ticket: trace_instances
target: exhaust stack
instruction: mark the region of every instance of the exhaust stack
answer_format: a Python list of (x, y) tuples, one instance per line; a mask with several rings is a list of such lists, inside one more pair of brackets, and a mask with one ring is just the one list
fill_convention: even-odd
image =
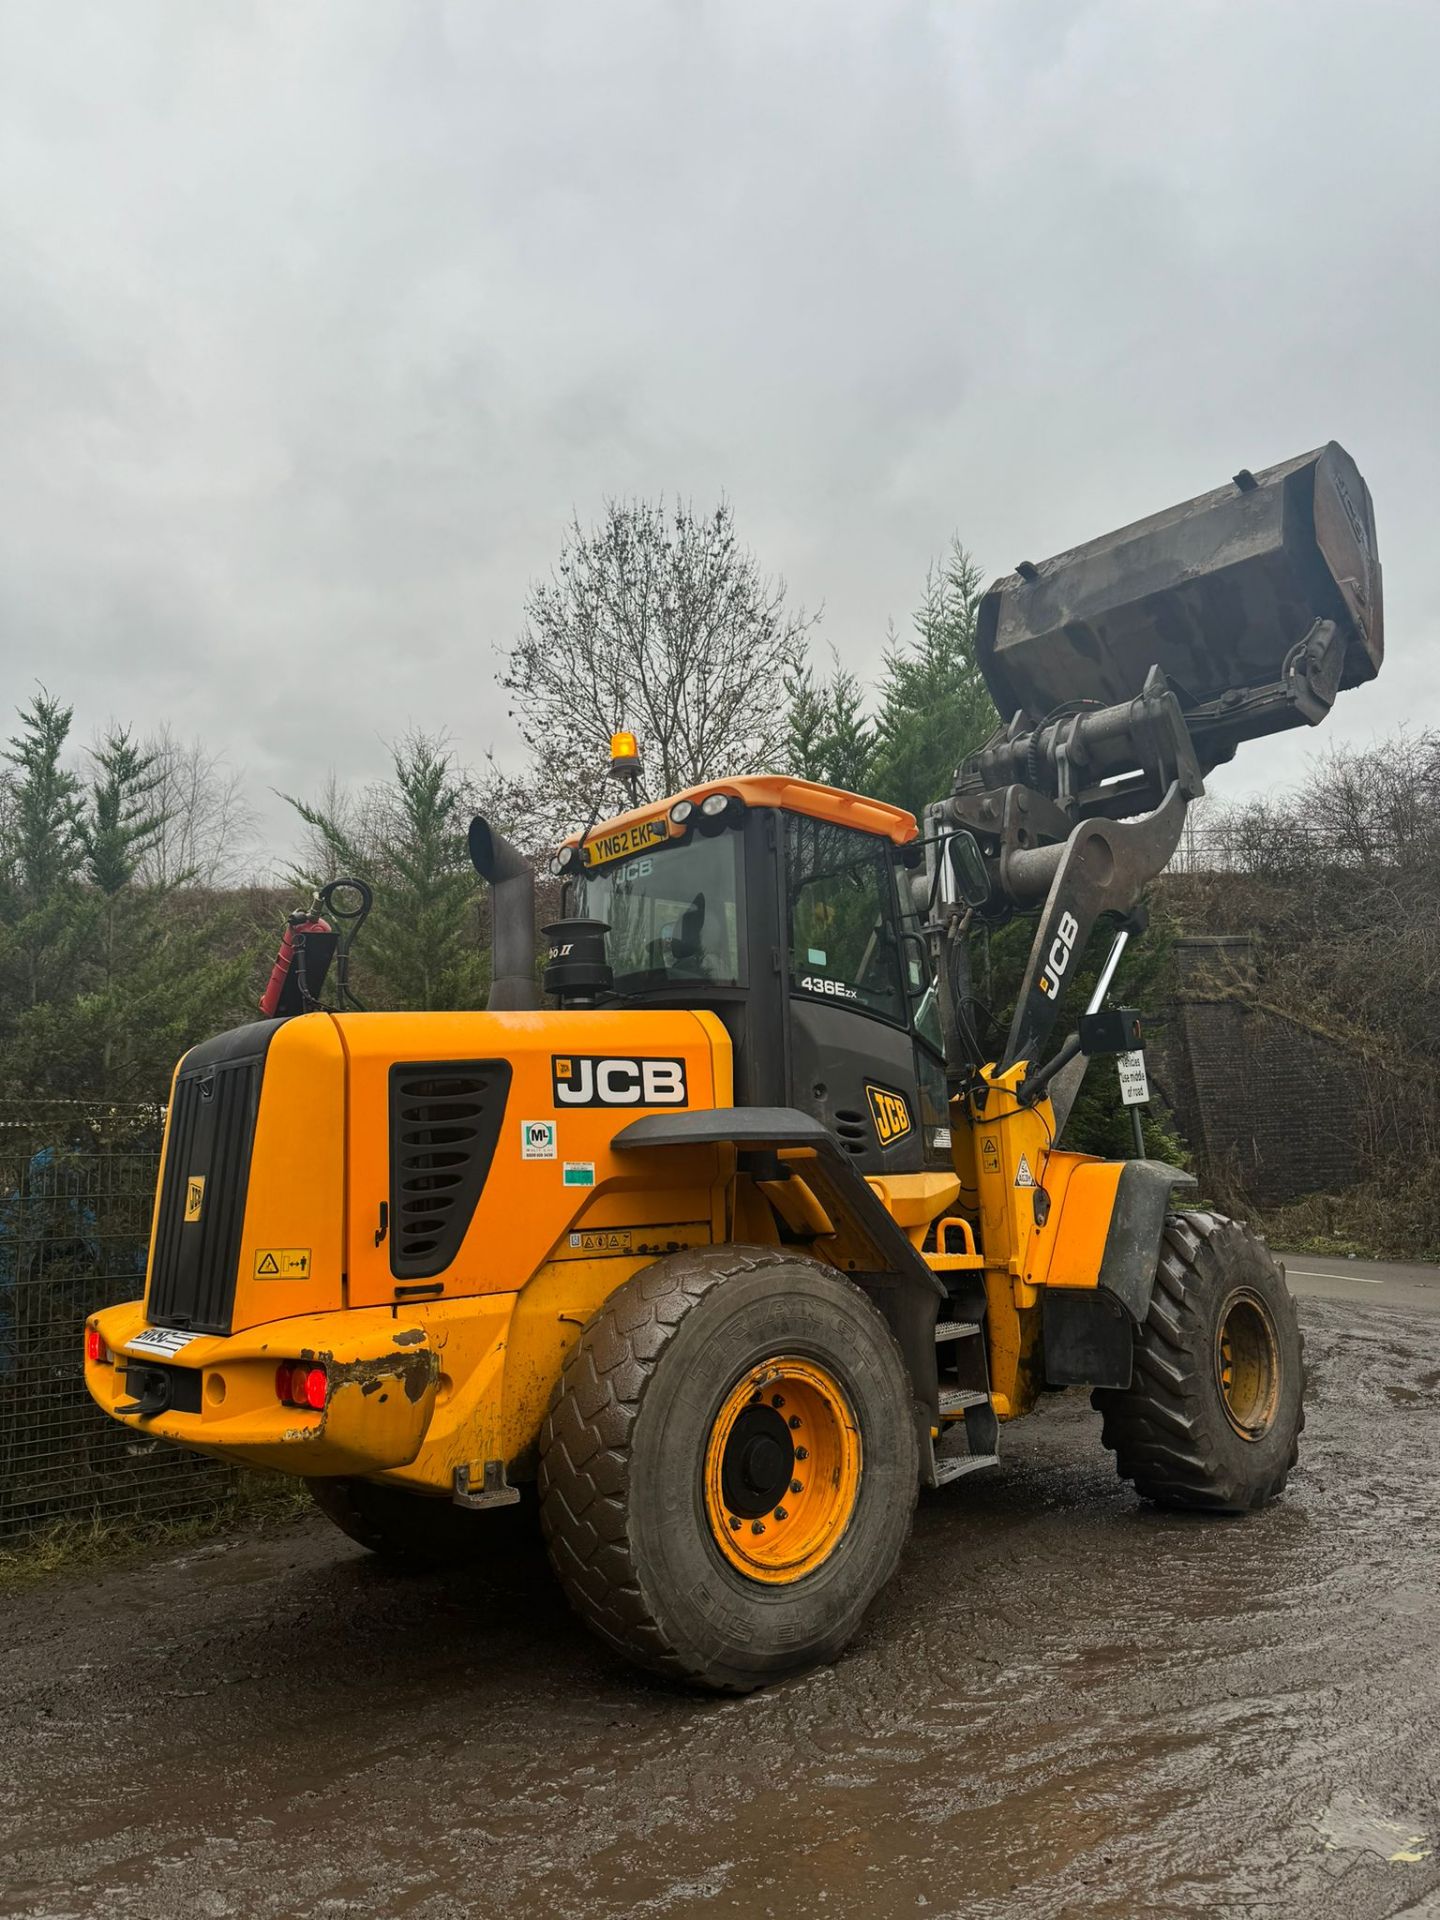
[(541, 1008), (541, 993), (535, 972), (535, 885), (532, 870), (524, 856), (480, 815), (473, 817), (468, 834), (468, 847), (474, 868), (492, 888), (492, 977), (487, 1009), (494, 1011), (527, 1011)]

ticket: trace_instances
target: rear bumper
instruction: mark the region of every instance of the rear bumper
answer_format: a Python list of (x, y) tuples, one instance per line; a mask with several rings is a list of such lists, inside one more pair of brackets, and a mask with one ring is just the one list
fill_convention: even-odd
[[(435, 1407), (441, 1360), (431, 1330), (381, 1309), (310, 1315), (266, 1323), (231, 1336), (176, 1335), (173, 1352), (125, 1351), (147, 1328), (143, 1302), (135, 1300), (90, 1316), (113, 1359), (85, 1362), (86, 1386), (100, 1407), (123, 1424), (206, 1453), (303, 1476), (368, 1475), (408, 1465), (421, 1450)], [(199, 1389), (180, 1396), (199, 1411), (167, 1409), (149, 1416), (119, 1411), (136, 1397), (126, 1380), (127, 1361), (138, 1366), (153, 1363), (199, 1375)], [(277, 1366), (301, 1360), (324, 1367), (328, 1381), (324, 1405), (316, 1410), (293, 1408), (276, 1399), (275, 1378)]]

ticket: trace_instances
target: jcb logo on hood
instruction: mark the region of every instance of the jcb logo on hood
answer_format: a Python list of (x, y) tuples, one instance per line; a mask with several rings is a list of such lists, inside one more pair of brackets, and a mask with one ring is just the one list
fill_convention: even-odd
[(679, 1058), (646, 1058), (572, 1055), (552, 1057), (553, 1098), (558, 1107), (658, 1106), (681, 1107), (689, 1104), (684, 1060)]

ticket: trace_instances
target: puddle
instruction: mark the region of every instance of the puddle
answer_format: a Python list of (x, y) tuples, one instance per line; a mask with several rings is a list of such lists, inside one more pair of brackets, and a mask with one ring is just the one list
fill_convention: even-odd
[(1419, 1865), (1433, 1856), (1429, 1837), (1409, 1822), (1384, 1817), (1353, 1796), (1340, 1796), (1318, 1817), (1315, 1823), (1327, 1852), (1349, 1851), (1370, 1854), (1396, 1866)]

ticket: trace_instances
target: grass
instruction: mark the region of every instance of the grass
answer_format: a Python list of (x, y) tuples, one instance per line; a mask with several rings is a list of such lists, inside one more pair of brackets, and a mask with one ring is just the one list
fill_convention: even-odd
[(292, 1476), (243, 1471), (232, 1493), (219, 1497), (210, 1510), (178, 1520), (129, 1516), (107, 1517), (99, 1513), (55, 1522), (0, 1550), (0, 1591), (15, 1591), (62, 1575), (96, 1570), (117, 1570), (152, 1557), (157, 1548), (176, 1550), (228, 1533), (276, 1525), (313, 1511), (305, 1484)]
[(1440, 1167), (1422, 1162), (1391, 1169), (1339, 1196), (1318, 1195), (1261, 1213), (1251, 1212), (1252, 1221), (1271, 1244), (1323, 1255), (1414, 1262), (1440, 1262)]

